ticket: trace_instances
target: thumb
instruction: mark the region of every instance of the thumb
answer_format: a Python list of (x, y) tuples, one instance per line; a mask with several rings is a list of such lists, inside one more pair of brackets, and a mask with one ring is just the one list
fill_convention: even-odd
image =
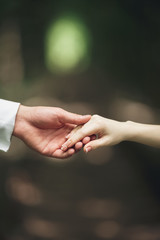
[(77, 125), (84, 124), (90, 120), (91, 119), (91, 115), (81, 115), (72, 113), (65, 111), (63, 114), (61, 121), (61, 122), (66, 123), (68, 123)]
[(84, 146), (84, 151), (87, 153), (92, 150), (96, 149), (103, 146), (109, 145), (109, 139), (107, 138), (102, 138), (98, 139), (91, 141)]

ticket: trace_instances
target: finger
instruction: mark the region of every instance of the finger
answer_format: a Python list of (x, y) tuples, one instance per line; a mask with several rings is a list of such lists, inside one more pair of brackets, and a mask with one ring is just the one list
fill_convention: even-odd
[[(90, 140), (90, 137), (85, 137), (83, 140), (76, 143), (75, 142), (75, 146), (74, 147), (76, 151), (80, 151), (82, 149), (83, 145), (83, 144), (87, 144)], [(76, 127), (66, 136), (66, 139), (70, 138), (72, 136), (81, 128), (82, 128), (83, 125), (80, 125)]]
[(61, 149), (64, 151), (65, 151), (70, 147), (71, 147), (76, 143), (80, 141), (86, 137), (87, 136), (93, 135), (95, 131), (94, 126), (91, 125), (87, 123), (88, 124), (86, 124), (81, 128), (72, 136), (63, 144)]
[(96, 135), (95, 134), (88, 137), (85, 137), (82, 141), (85, 146), (87, 143), (96, 139)]
[(83, 143), (81, 142), (79, 142), (75, 144), (75, 150), (78, 151), (82, 149), (83, 145)]
[(91, 141), (91, 137), (87, 137), (89, 136), (85, 137), (82, 141), (82, 142), (84, 145)]
[(70, 157), (75, 153), (75, 149), (71, 148), (69, 149), (67, 149), (69, 150), (65, 152), (60, 149), (57, 149), (52, 155), (52, 157), (57, 158), (61, 158), (62, 159)]
[(92, 151), (90, 150), (97, 149), (98, 148), (106, 145), (109, 144), (109, 138), (102, 138), (98, 139), (91, 141), (87, 144), (85, 145), (84, 150), (86, 153)]
[(68, 139), (69, 138), (71, 134), (70, 133), (64, 138)]
[(61, 122), (64, 123), (69, 123), (78, 125), (83, 124), (87, 122), (91, 119), (91, 115), (81, 115), (72, 113), (65, 111), (64, 111), (61, 117)]
[(72, 136), (81, 128), (82, 128), (83, 125), (77, 125), (79, 126), (75, 126), (72, 130), (65, 138), (68, 139)]

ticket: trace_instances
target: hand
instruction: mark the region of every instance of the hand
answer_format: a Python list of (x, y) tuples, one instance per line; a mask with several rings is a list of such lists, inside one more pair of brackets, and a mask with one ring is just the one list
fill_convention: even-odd
[[(86, 123), (91, 117), (90, 115), (83, 116), (71, 113), (64, 110), (60, 108), (50, 107), (27, 107), (21, 105), (18, 111), (14, 128), (13, 135), (19, 138), (30, 147), (33, 149), (46, 156), (54, 157), (59, 158), (65, 158), (70, 156), (75, 153), (75, 149), (71, 148), (64, 152), (61, 149), (62, 144), (66, 141), (66, 137), (71, 130), (77, 125)], [(76, 149), (80, 149), (83, 144), (78, 141)], [(86, 138), (87, 143), (91, 138)]]
[(77, 142), (78, 142), (87, 136), (93, 136), (97, 135), (97, 139), (90, 139), (93, 141), (88, 142), (85, 146), (83, 151), (88, 152), (99, 147), (104, 146), (109, 146), (114, 145), (124, 140), (125, 140), (125, 134), (124, 128), (125, 130), (125, 124), (122, 122), (120, 122), (108, 119), (97, 115), (93, 115), (89, 121), (85, 124), (82, 126), (75, 128), (68, 136), (68, 140), (63, 145), (61, 149), (65, 151), (66, 150), (71, 147)]

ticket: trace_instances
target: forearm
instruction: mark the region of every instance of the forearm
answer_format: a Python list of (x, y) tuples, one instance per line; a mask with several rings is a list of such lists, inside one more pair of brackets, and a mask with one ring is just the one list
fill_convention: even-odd
[(132, 141), (140, 143), (151, 146), (160, 148), (160, 125), (156, 125), (142, 124), (129, 121), (128, 120), (125, 124), (124, 140), (128, 141)]

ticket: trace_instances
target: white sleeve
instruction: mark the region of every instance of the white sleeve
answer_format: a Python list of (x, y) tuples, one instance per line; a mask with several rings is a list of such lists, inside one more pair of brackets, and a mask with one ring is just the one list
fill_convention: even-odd
[(9, 149), (10, 145), (11, 138), (13, 131), (15, 123), (16, 116), (20, 103), (18, 103), (1, 99), (0, 100), (0, 150), (5, 151), (5, 152)]

